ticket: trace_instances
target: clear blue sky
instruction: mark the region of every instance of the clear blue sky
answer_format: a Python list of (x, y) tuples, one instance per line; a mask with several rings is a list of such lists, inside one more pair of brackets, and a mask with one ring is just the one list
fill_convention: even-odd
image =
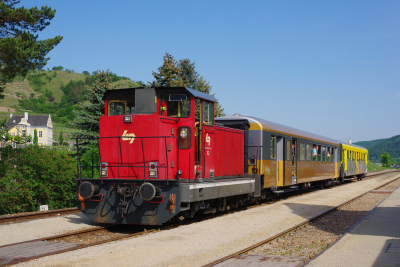
[(162, 65), (162, 58), (167, 51), (177, 60), (187, 58), (196, 63), (196, 70), (210, 82), (216, 95), (228, 115), (236, 113), (258, 117), (347, 142), (349, 135), (353, 142), (385, 138), (400, 134), (400, 1), (113, 1), (21, 1), (25, 7), (49, 5), (57, 10), (56, 16), (45, 30), (40, 33), (40, 39), (61, 35), (65, 38), (49, 55), (51, 59), (46, 67), (61, 66), (78, 72), (108, 69), (118, 75), (145, 82), (152, 81), (152, 72)]

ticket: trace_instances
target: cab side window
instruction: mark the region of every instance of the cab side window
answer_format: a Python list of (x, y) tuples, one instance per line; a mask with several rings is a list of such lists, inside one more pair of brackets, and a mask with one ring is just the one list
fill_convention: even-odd
[(203, 112), (202, 110), (203, 118), (203, 124), (206, 125), (213, 126), (214, 124), (214, 105), (215, 104), (204, 101), (203, 104)]
[(116, 95), (111, 97), (108, 101), (108, 116), (122, 115), (127, 114), (131, 114), (135, 113), (135, 96), (134, 94), (130, 94), (128, 95)]
[(126, 114), (125, 113), (125, 104), (122, 102), (111, 102), (109, 106), (109, 116), (120, 115)]
[(161, 93), (160, 104), (160, 115), (164, 116), (180, 118), (183, 117), (189, 117), (190, 115), (190, 96), (189, 98), (186, 94), (170, 93), (163, 93), (162, 95)]

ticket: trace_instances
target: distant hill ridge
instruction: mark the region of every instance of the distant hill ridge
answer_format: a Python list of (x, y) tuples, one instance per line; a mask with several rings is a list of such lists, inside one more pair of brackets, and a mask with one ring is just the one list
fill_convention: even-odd
[(388, 152), (391, 158), (400, 158), (400, 135), (397, 135), (390, 138), (384, 139), (380, 139), (369, 141), (364, 141), (356, 142), (353, 144), (359, 145), (365, 147), (369, 150), (369, 157), (379, 159), (382, 153), (384, 152)]

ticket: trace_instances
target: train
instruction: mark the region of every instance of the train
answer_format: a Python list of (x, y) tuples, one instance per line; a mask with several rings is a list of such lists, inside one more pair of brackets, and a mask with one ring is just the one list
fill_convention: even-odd
[[(82, 165), (78, 156), (78, 207), (93, 223), (111, 224), (161, 225), (171, 221), (182, 221), (200, 214), (220, 212), (271, 199), (280, 194), (313, 186), (327, 187), (350, 178), (362, 179), (367, 174), (368, 152), (366, 148), (289, 127), (258, 118), (237, 114), (221, 117), (214, 117), (216, 100), (213, 96), (185, 87), (152, 87), (109, 90), (104, 94), (104, 115), (99, 118), (99, 134), (98, 140), (99, 159), (91, 165)], [(86, 168), (93, 168), (98, 177), (88, 177), (82, 170)], [(77, 138), (78, 155), (80, 145), (85, 144), (85, 138)]]

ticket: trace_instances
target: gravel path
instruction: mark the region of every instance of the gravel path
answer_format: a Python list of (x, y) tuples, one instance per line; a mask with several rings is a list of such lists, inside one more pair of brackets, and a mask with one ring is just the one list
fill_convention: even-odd
[(280, 237), (269, 243), (248, 252), (251, 255), (274, 255), (298, 257), (309, 259), (313, 258), (331, 245), (344, 234), (371, 210), (387, 197), (387, 194), (367, 194), (362, 197), (354, 201), (349, 204), (295, 230)]
[[(400, 177), (397, 173), (395, 174), (387, 174), (378, 179), (372, 179), (356, 182), (290, 199), (285, 200), (274, 204), (239, 212), (161, 232), (141, 237), (110, 243), (52, 256), (21, 264), (20, 266), (92, 266), (96, 265), (141, 266), (200, 266), (261, 241), (328, 209), (391, 180)], [(46, 220), (42, 220), (42, 228), (51, 228), (55, 225), (51, 223), (45, 225)], [(18, 232), (10, 233), (12, 235), (18, 235)]]

